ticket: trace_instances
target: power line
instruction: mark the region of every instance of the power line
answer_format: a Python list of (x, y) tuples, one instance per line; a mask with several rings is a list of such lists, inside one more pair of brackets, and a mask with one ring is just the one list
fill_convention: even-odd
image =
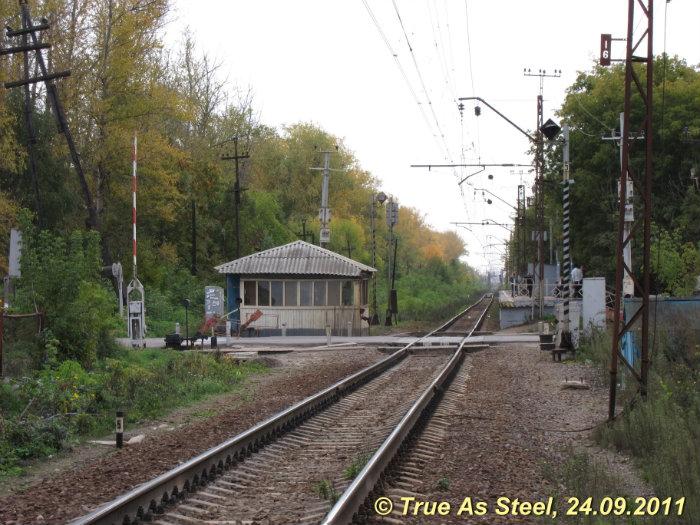
[[(446, 47), (444, 33), (442, 30), (440, 21), (441, 13), (435, 0), (432, 3), (433, 9), (429, 0), (426, 3), (427, 11), (433, 38), (433, 44), (444, 80), (444, 93), (457, 105), (456, 82), (452, 73), (454, 70), (454, 61), (453, 57), (451, 35), (448, 21), (446, 25), (447, 29), (447, 38), (449, 49), (449, 59)], [(462, 115), (460, 115), (460, 160), (465, 163), (464, 140), (464, 124)], [(464, 171), (461, 167), (459, 177), (455, 171), (455, 175), (458, 180), (464, 177)], [(449, 14), (446, 19), (449, 20)]]
[[(661, 113), (661, 123), (659, 141), (660, 150), (662, 148), (664, 140), (664, 130), (666, 98), (667, 64), (667, 15), (669, 2), (666, 1), (664, 11), (663, 46), (663, 69), (662, 90)], [(651, 351), (653, 356), (656, 349), (657, 333), (657, 323), (658, 317), (657, 313), (658, 307), (658, 298), (656, 298), (654, 305), (654, 321), (652, 345)], [(661, 251), (660, 240), (657, 239), (657, 254), (656, 267), (659, 268), (660, 264)], [(652, 205), (650, 215), (654, 216), (654, 209)]]
[[(395, 0), (392, 0), (393, 6), (396, 13), (414, 65), (426, 99), (430, 109), (435, 126), (431, 124), (427, 116), (423, 105), (409, 80), (407, 75), (398, 58), (398, 54), (394, 50), (381, 25), (371, 8), (367, 0), (362, 0), (369, 15), (396, 64), (414, 100), (419, 107), (422, 116), (435, 141), (439, 151), (441, 151), (445, 159), (449, 162), (453, 161), (451, 153), (441, 126), (433, 105), (432, 101), (414, 52), (412, 44), (405, 27), (404, 23)], [(465, 211), (469, 211), (465, 196), (459, 185)], [(452, 171), (457, 183), (460, 179), (459, 174), (456, 169)], [(433, 127), (437, 128), (440, 140), (433, 131)], [(446, 82), (449, 82), (449, 78), (448, 73), (444, 73)]]
[(418, 107), (422, 117), (430, 133), (433, 137), (439, 149), (442, 148), (440, 144), (422, 104), (411, 83), (398, 57), (382, 28), (378, 20), (366, 0), (362, 0), (369, 15), (396, 64), (410, 93)]
[[(447, 93), (453, 100), (456, 104), (456, 92), (455, 87), (450, 75), (450, 66), (445, 51), (445, 46), (439, 18), (440, 14), (436, 4), (432, 3), (435, 9), (435, 17), (434, 19), (430, 5), (430, 1), (425, 3), (428, 10), (431, 27), (433, 34), (433, 39), (434, 45), (441, 67), (445, 81), (445, 83), (451, 93)], [(435, 29), (436, 24), (437, 26), (437, 36)], [(437, 43), (439, 38), (440, 44)]]
[[(442, 148), (445, 159), (450, 162), (454, 162), (452, 156), (450, 149), (436, 113), (431, 97), (415, 54), (413, 46), (409, 37), (402, 17), (397, 4), (396, 0), (392, 0), (392, 4), (408, 48), (420, 83), (431, 112), (434, 121), (442, 142)], [(460, 177), (455, 168), (452, 173), (457, 182)], [(463, 203), (466, 211), (468, 205), (464, 199), (464, 195), (460, 187), (460, 192), (463, 198)]]
[[(468, 6), (468, 0), (464, 1), (465, 10), (466, 38), (470, 81), (472, 89), (472, 96), (476, 96), (475, 84), (474, 79), (472, 59), (472, 54), (469, 24), (470, 20)], [(480, 160), (480, 126), (478, 120), (476, 121), (477, 139), (477, 153)]]
[(469, 68), (469, 72), (471, 84), (473, 95), (476, 93), (475, 89), (473, 71), (472, 59), (470, 34), (469, 25), (468, 0), (464, 0), (465, 9), (466, 29), (467, 47)]
[(443, 143), (447, 158), (452, 162), (451, 153), (445, 139), (445, 136), (434, 109), (432, 101), (419, 66), (410, 40), (397, 5), (396, 0), (391, 0), (400, 25), (414, 65), (417, 75), (430, 109), (435, 124)]
[(582, 110), (590, 117), (595, 121), (600, 124), (605, 131), (609, 131), (610, 129), (615, 128), (607, 125), (594, 115), (587, 109), (583, 105), (576, 95), (574, 93), (573, 98)]
[(447, 29), (448, 48), (451, 68), (450, 71), (454, 72), (454, 55), (452, 41), (450, 25), (449, 20), (450, 20), (449, 11), (449, 2), (444, 2), (445, 14), (445, 18), (446, 20), (445, 25)]

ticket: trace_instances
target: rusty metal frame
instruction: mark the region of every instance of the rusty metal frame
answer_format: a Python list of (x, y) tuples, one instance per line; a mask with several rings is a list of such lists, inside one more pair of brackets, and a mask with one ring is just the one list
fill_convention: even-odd
[[(610, 373), (609, 420), (615, 418), (617, 386), (618, 360), (622, 362), (638, 383), (641, 396), (646, 397), (650, 364), (649, 345), (651, 215), (651, 194), (653, 159), (652, 113), (653, 97), (653, 0), (628, 0), (628, 18), (625, 67), (623, 132), (622, 140), (622, 156), (616, 261), (614, 326), (611, 354)], [(635, 172), (631, 164), (631, 156), (634, 142), (630, 130), (632, 91), (632, 85), (645, 107), (644, 118), (637, 131), (644, 136), (644, 172)], [(621, 354), (621, 345), (625, 334), (630, 333), (633, 325), (641, 318), (641, 365), (639, 371)], [(622, 292), (623, 276), (626, 271), (632, 276), (636, 295), (642, 298), (641, 308), (626, 322), (622, 318), (623, 297)], [(623, 250), (642, 228), (642, 245), (643, 257), (640, 280), (633, 275), (624, 261)], [(633, 184), (639, 197), (639, 212), (627, 236), (624, 229), (626, 192), (628, 181)], [(642, 22), (646, 16), (647, 26), (635, 43), (633, 36), (635, 12), (636, 8), (641, 8)], [(644, 84), (633, 67), (635, 63), (646, 64), (646, 78)], [(635, 53), (645, 41), (647, 50), (643, 56)]]

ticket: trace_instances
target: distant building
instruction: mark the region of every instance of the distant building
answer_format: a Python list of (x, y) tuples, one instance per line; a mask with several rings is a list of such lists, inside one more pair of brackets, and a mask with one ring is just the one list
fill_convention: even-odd
[(215, 268), (218, 272), (226, 275), (227, 312), (233, 312), (229, 317), (234, 325), (246, 323), (259, 309), (263, 316), (249, 324), (260, 335), (280, 335), (284, 326), (288, 335), (324, 335), (326, 326), (330, 326), (334, 334), (346, 334), (350, 322), (354, 334), (367, 333), (368, 323), (361, 317), (368, 317), (368, 298), (369, 280), (376, 269), (326, 249), (299, 240), (291, 243), (253, 254), (220, 265)]

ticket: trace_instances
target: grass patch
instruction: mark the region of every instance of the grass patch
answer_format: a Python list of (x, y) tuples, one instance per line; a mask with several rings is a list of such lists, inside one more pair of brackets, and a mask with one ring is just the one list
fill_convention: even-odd
[(337, 501), (340, 495), (338, 491), (335, 488), (332, 482), (324, 479), (313, 484), (312, 488), (315, 493), (322, 499), (326, 500), (333, 504)]
[(344, 470), (343, 474), (346, 480), (353, 480), (359, 473), (364, 467), (370, 458), (372, 454), (362, 454), (354, 459), (348, 467)]
[(217, 412), (213, 409), (204, 409), (206, 410), (201, 410), (197, 412), (198, 413), (192, 415), (192, 419), (196, 419), (197, 420), (210, 418), (216, 415)]
[(179, 352), (174, 350), (137, 350), (121, 349), (112, 357), (100, 360), (92, 370), (86, 370), (76, 361), (64, 361), (53, 367), (46, 367), (30, 376), (12, 380), (0, 385), (0, 477), (20, 474), (25, 461), (48, 456), (85, 437), (107, 434), (113, 429), (115, 410), (125, 410), (127, 425), (132, 425), (161, 416), (176, 408), (188, 405), (212, 395), (229, 392), (239, 387), (248, 375), (265, 371), (265, 366), (258, 363), (236, 364), (232, 361), (205, 354)]
[[(684, 328), (691, 323), (680, 323), (671, 332), (659, 333), (650, 371), (647, 400), (637, 399), (635, 382), (620, 365), (623, 384), (619, 392), (619, 406), (629, 406), (612, 424), (599, 427), (594, 436), (598, 444), (631, 454), (643, 476), (661, 500), (669, 497), (675, 500), (685, 496), (685, 509), (682, 516), (658, 516), (648, 518), (645, 523), (662, 525), (698, 524), (700, 516), (700, 352), (695, 334)], [(577, 358), (593, 362), (601, 368), (601, 376), (607, 376), (611, 341), (608, 333), (598, 332), (585, 341)]]
[(602, 499), (606, 497), (625, 497), (627, 501), (627, 508), (634, 509), (634, 499), (620, 493), (620, 481), (603, 467), (595, 462), (584, 452), (569, 450), (566, 459), (563, 464), (554, 466), (550, 464), (544, 466), (544, 477), (557, 486), (565, 485), (565, 489), (558, 490), (553, 496), (558, 505), (558, 514), (565, 522), (583, 525), (604, 525), (631, 524), (642, 523), (631, 516), (587, 516), (582, 513), (574, 517), (564, 516), (571, 504), (567, 498), (576, 497), (583, 504), (587, 498), (591, 498), (592, 509), (597, 509)]
[(599, 379), (607, 382), (609, 379), (609, 370), (612, 341), (610, 333), (606, 330), (592, 330), (591, 334), (587, 336), (582, 336), (579, 347), (575, 355), (577, 361), (587, 364), (594, 364), (599, 372)]
[(436, 485), (437, 489), (441, 491), (445, 491), (449, 490), (450, 485), (450, 481), (447, 477), (443, 477), (438, 480)]
[(600, 443), (629, 453), (637, 459), (637, 463), (646, 478), (654, 488), (657, 495), (662, 499), (670, 497), (675, 500), (681, 497), (686, 497), (685, 511), (683, 516), (670, 516), (651, 519), (650, 523), (667, 525), (676, 524), (697, 524), (700, 514), (700, 399), (696, 398), (692, 406), (683, 407), (673, 400), (673, 396), (656, 392), (653, 397), (645, 402), (641, 402), (610, 426), (606, 426), (597, 433), (597, 438)]

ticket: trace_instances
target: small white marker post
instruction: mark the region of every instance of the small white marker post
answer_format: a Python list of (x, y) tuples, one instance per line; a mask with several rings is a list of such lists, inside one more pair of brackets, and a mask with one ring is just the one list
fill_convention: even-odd
[(124, 411), (116, 411), (116, 448), (122, 448), (123, 446), (124, 418)]

